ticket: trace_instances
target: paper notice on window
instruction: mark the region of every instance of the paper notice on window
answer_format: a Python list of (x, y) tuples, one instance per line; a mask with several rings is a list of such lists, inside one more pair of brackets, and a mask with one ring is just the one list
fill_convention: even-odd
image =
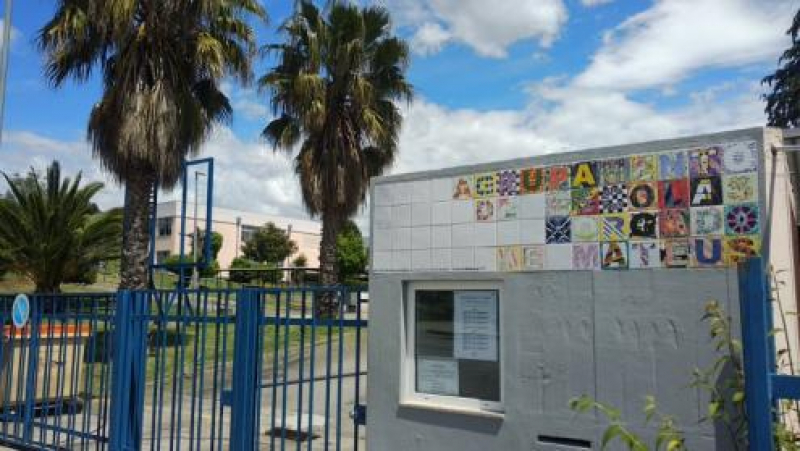
[(454, 331), (455, 335), (454, 354), (455, 359), (464, 359), (488, 361), (498, 361), (498, 334), (497, 291), (454, 291)]
[(421, 393), (441, 395), (458, 396), (459, 392), (458, 369), (458, 364), (456, 360), (452, 359), (428, 357), (417, 357), (417, 392)]

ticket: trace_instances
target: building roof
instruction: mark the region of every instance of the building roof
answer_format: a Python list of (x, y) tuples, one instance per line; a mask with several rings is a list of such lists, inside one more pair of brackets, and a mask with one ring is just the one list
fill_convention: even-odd
[[(319, 222), (307, 219), (291, 218), (273, 215), (231, 209), (218, 207), (213, 207), (212, 221), (217, 222), (236, 224), (238, 219), (242, 225), (251, 226), (262, 226), (268, 222), (272, 222), (277, 226), (284, 229), (291, 225), (293, 231), (314, 234), (321, 234), (321, 223)], [(157, 204), (157, 215), (159, 218), (166, 217), (180, 217), (181, 213), (181, 201), (168, 201)], [(205, 219), (205, 205), (202, 205), (198, 216), (198, 220)], [(192, 218), (192, 205), (187, 205), (186, 218)]]

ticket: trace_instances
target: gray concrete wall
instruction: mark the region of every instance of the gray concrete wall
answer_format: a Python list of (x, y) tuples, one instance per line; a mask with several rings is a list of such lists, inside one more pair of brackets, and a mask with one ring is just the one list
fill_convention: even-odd
[[(698, 423), (706, 411), (706, 393), (688, 387), (693, 367), (707, 367), (715, 358), (706, 326), (700, 319), (706, 302), (718, 299), (734, 317), (738, 317), (737, 280), (734, 270), (704, 270), (504, 273), (375, 274), (371, 281), (368, 408), (368, 449), (372, 451), (395, 450), (475, 451), (494, 450), (578, 450), (539, 443), (538, 435), (590, 440), (597, 450), (606, 423), (592, 415), (577, 415), (568, 408), (570, 398), (584, 394), (620, 409), (636, 430), (652, 437), (654, 430), (643, 426), (644, 395), (654, 394), (663, 413), (674, 415), (687, 433), (689, 450), (731, 449), (719, 442), (713, 425)], [(501, 283), (501, 355), (505, 413), (501, 420), (415, 407), (403, 407), (400, 402), (401, 323), (405, 281), (483, 280)]]

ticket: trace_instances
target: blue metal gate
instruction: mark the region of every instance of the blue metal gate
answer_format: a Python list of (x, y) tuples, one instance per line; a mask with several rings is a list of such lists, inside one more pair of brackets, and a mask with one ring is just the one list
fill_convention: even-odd
[[(365, 373), (364, 345), (367, 310), (366, 295), (360, 289), (298, 288), (122, 292), (114, 294), (35, 297), (30, 324), (21, 330), (6, 325), (0, 347), (0, 444), (36, 449), (189, 450), (237, 449), (363, 450)], [(330, 320), (314, 316), (316, 302), (325, 297), (338, 300), (338, 310)], [(9, 323), (13, 298), (0, 296), (0, 317)]]

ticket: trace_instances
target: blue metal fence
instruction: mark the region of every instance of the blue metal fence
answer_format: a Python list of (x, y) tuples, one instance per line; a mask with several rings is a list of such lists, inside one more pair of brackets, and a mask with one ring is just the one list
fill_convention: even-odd
[[(363, 348), (366, 324), (366, 297), (361, 290), (301, 287), (225, 290), (124, 292), (109, 294), (34, 297), (30, 324), (24, 330), (6, 326), (0, 348), (0, 444), (42, 449), (183, 450), (187, 449), (356, 450), (364, 447), (363, 407), (365, 363)], [(315, 304), (325, 296), (338, 299), (338, 311), (329, 320), (314, 317)], [(0, 317), (8, 325), (13, 297), (0, 297)]]

